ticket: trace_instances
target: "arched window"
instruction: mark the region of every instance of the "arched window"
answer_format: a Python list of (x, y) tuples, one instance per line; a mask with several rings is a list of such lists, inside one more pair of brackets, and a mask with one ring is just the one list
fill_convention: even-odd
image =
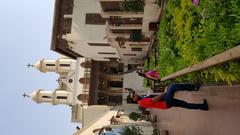
[(89, 60), (88, 62), (84, 62), (80, 64), (81, 67), (86, 68), (91, 68), (91, 62)]
[(80, 101), (84, 100), (88, 100), (89, 97), (88, 94), (79, 94), (77, 97), (78, 100)]
[(90, 79), (88, 78), (80, 78), (79, 81), (81, 84), (89, 83), (90, 81)]

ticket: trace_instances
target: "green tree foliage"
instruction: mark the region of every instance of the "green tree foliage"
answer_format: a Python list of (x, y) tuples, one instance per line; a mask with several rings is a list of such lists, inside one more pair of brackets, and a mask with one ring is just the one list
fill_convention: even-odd
[[(160, 25), (159, 36), (159, 52), (160, 56), (158, 66), (159, 64), (159, 71), (161, 76), (165, 76), (192, 65), (211, 57), (235, 46), (239, 45), (240, 41), (240, 0), (199, 0), (198, 6), (194, 6), (191, 0), (169, 0), (166, 9), (165, 13)], [(206, 81), (223, 81), (229, 84), (235, 81), (239, 81), (240, 77), (239, 72), (240, 66), (239, 62), (231, 62), (220, 66), (207, 69), (201, 72), (193, 73), (177, 79), (177, 81), (189, 81), (194, 82), (199, 80)]]

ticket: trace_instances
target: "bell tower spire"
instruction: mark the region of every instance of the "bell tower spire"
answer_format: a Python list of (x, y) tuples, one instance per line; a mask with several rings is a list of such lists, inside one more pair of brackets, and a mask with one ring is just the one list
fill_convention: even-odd
[(29, 97), (34, 101), (37, 103), (50, 103), (54, 105), (61, 104), (72, 105), (72, 93), (67, 91), (59, 90), (52, 91), (48, 91), (40, 89), (38, 90), (33, 92), (29, 95), (25, 93), (24, 92), (23, 97)]
[(26, 66), (30, 67), (31, 67), (31, 66), (36, 68), (40, 71), (45, 73), (46, 72), (52, 72), (63, 73), (67, 73), (75, 70), (76, 62), (77, 61), (67, 58), (60, 58), (56, 60), (47, 60), (43, 59), (38, 61), (34, 64), (33, 65), (29, 64)]

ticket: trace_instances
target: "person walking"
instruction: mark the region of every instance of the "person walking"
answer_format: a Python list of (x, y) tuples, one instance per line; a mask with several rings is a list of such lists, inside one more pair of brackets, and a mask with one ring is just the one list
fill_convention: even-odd
[(157, 70), (157, 67), (156, 67), (152, 70), (143, 71), (143, 69), (137, 70), (136, 72), (138, 75), (151, 80), (156, 81), (160, 78), (160, 76)]
[(166, 87), (164, 92), (158, 95), (143, 96), (139, 95), (134, 91), (130, 92), (128, 96), (127, 97), (127, 103), (134, 103), (138, 104), (142, 107), (147, 108), (166, 109), (168, 109), (172, 107), (180, 107), (190, 109), (194, 109), (207, 110), (209, 109), (208, 104), (206, 99), (203, 100), (203, 103), (188, 103), (182, 100), (176, 99), (174, 97), (175, 92), (178, 91), (198, 91), (200, 87), (199, 83), (195, 85), (191, 84), (172, 84)]

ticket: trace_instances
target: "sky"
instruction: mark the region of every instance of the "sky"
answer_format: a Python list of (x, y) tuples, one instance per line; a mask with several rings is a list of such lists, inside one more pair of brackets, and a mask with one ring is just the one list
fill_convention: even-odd
[(50, 50), (51, 34), (52, 30), (53, 14), (54, 0), (0, 0), (0, 19), (1, 17), (0, 26), (0, 47), (1, 68), (0, 72), (1, 76), (0, 95), (0, 105), (1, 109), (0, 114), (0, 135), (17, 135), (15, 134), (23, 135), (71, 135), (75, 130), (76, 124), (71, 124), (71, 108), (63, 105), (58, 105), (54, 106), (50, 104), (37, 104), (29, 98), (23, 98), (22, 94), (25, 92), (30, 93), (40, 88), (53, 91), (58, 85), (56, 80), (59, 76), (55, 73), (42, 73), (34, 68), (26, 68), (28, 63), (32, 64), (41, 59), (57, 59), (58, 54)]

